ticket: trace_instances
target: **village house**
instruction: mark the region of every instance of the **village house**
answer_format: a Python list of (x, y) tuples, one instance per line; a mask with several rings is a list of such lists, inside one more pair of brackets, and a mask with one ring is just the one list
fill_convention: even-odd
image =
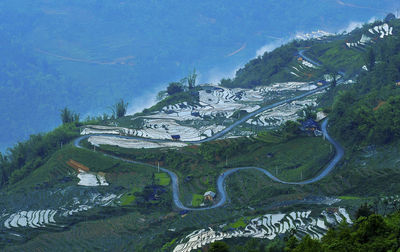
[(172, 140), (176, 140), (174, 141), (180, 140), (180, 135), (171, 135)]
[(317, 83), (318, 86), (322, 86), (328, 83), (324, 80), (319, 80)]
[(304, 131), (312, 132), (313, 133), (314, 131), (319, 129), (319, 124), (315, 121), (312, 119), (310, 118), (306, 120), (301, 123), (301, 130)]
[(211, 191), (207, 191), (204, 195), (204, 199), (206, 200), (213, 201), (216, 195), (215, 193)]

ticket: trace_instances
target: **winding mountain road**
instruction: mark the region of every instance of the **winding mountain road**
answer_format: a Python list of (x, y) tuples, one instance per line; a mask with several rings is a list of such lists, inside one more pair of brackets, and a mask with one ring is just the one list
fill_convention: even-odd
[[(296, 182), (291, 182), (280, 180), (265, 169), (258, 167), (240, 167), (229, 169), (220, 175), (217, 180), (217, 192), (219, 196), (219, 201), (215, 204), (211, 206), (200, 208), (192, 208), (184, 206), (179, 197), (179, 181), (177, 175), (173, 172), (160, 166), (161, 171), (168, 173), (171, 178), (174, 205), (179, 208), (185, 210), (205, 210), (219, 207), (225, 204), (227, 200), (227, 193), (225, 189), (225, 179), (232, 174), (239, 171), (252, 169), (257, 170), (263, 173), (275, 182), (292, 185), (303, 185), (313, 183), (320, 180), (329, 174), (344, 155), (344, 150), (334, 139), (329, 136), (327, 129), (328, 119), (322, 123), (322, 131), (324, 136), (334, 147), (336, 151), (334, 158), (329, 163), (316, 177), (307, 180)], [(195, 144), (207, 142), (215, 140), (223, 136), (236, 127), (246, 121), (250, 118), (266, 110), (297, 100), (326, 89), (329, 86), (324, 86), (307, 92), (298, 96), (274, 103), (261, 108), (247, 115), (234, 123), (223, 130), (208, 138), (196, 141), (188, 141), (187, 143)], [(157, 168), (156, 166), (123, 158), (108, 154), (102, 154), (115, 159), (134, 164), (138, 164), (145, 165), (150, 167)], [(91, 136), (110, 135), (111, 134), (92, 134), (79, 137), (74, 140), (74, 145), (78, 148), (83, 148), (80, 144), (81, 141)], [(115, 136), (116, 137), (131, 139), (138, 139), (155, 142), (167, 142), (170, 140), (156, 139), (146, 139), (135, 137), (129, 137)]]
[(311, 59), (303, 53), (307, 50), (300, 50), (299, 53), (300, 56), (304, 59), (317, 66), (321, 66), (321, 64)]

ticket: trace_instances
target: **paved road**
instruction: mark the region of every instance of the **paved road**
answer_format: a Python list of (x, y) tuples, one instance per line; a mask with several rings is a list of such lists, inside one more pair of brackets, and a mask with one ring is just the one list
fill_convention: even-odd
[(321, 66), (321, 64), (311, 59), (304, 54), (305, 50), (300, 50), (299, 53), (300, 56), (306, 60), (317, 66)]
[[(315, 177), (307, 180), (296, 182), (289, 182), (281, 180), (277, 178), (265, 169), (258, 167), (239, 167), (230, 169), (219, 176), (217, 180), (217, 185), (219, 201), (212, 206), (200, 208), (190, 208), (183, 205), (179, 198), (179, 181), (177, 175), (173, 172), (160, 166), (161, 171), (168, 173), (171, 178), (173, 197), (174, 204), (179, 208), (185, 210), (205, 210), (219, 207), (225, 204), (227, 199), (227, 194), (225, 188), (225, 179), (232, 174), (239, 171), (253, 169), (260, 171), (274, 181), (285, 184), (296, 185), (301, 185), (313, 183), (320, 180), (328, 175), (344, 155), (344, 150), (335, 140), (330, 137), (327, 131), (327, 126), (328, 120), (325, 120), (322, 124), (322, 129), (324, 137), (335, 147), (336, 153), (334, 157), (330, 162), (323, 170), (322, 172)], [(309, 91), (301, 95), (278, 102), (261, 108), (247, 115), (211, 137), (202, 140), (187, 142), (190, 143), (201, 143), (211, 141), (220, 138), (231, 130), (255, 115), (264, 111), (302, 98), (327, 88), (327, 85), (319, 88)], [(119, 160), (135, 164), (139, 164), (157, 168), (156, 166), (115, 156), (108, 154), (103, 155)], [(89, 135), (82, 136), (74, 140), (74, 145), (78, 148), (84, 148), (79, 144), (82, 140), (94, 135), (110, 135), (108, 134), (95, 134)], [(125, 137), (112, 135), (118, 137), (132, 139), (138, 139), (155, 142), (165, 142), (169, 140), (155, 139), (146, 139), (135, 137)]]
[(177, 178), (175, 174), (165, 169), (170, 175), (176, 183), (173, 183), (173, 187), (174, 195), (173, 199), (176, 206), (182, 209), (189, 210), (205, 210), (219, 207), (225, 204), (227, 200), (227, 193), (225, 187), (225, 179), (232, 174), (239, 171), (244, 170), (248, 170), (252, 169), (257, 170), (263, 173), (271, 179), (276, 182), (291, 185), (303, 185), (313, 183), (318, 181), (322, 179), (330, 173), (341, 159), (344, 155), (344, 151), (342, 147), (328, 134), (327, 129), (328, 119), (322, 123), (322, 129), (325, 139), (329, 141), (335, 148), (336, 153), (334, 157), (324, 169), (315, 177), (307, 180), (295, 182), (290, 182), (284, 181), (279, 179), (273, 175), (268, 171), (262, 168), (258, 167), (239, 167), (230, 169), (226, 171), (219, 176), (217, 180), (217, 188), (219, 197), (219, 201), (215, 204), (209, 207), (199, 208), (189, 208), (184, 206), (181, 202), (178, 197), (179, 193), (178, 182)]
[[(200, 208), (190, 208), (183, 205), (179, 198), (179, 181), (177, 176), (174, 172), (162, 167), (159, 168), (170, 175), (172, 187), (174, 204), (179, 208), (185, 210), (205, 210), (219, 207), (225, 204), (227, 199), (227, 194), (225, 188), (225, 179), (232, 174), (239, 171), (252, 169), (257, 170), (263, 173), (275, 182), (292, 185), (303, 185), (317, 182), (329, 174), (344, 155), (344, 149), (328, 134), (327, 129), (328, 119), (322, 123), (322, 131), (325, 138), (327, 140), (334, 146), (336, 152), (334, 157), (324, 169), (318, 175), (313, 178), (302, 181), (294, 182), (282, 181), (263, 168), (257, 167), (239, 167), (230, 169), (219, 176), (217, 180), (217, 186), (219, 201), (212, 206)], [(223, 130), (208, 138), (195, 141), (188, 141), (185, 143), (197, 144), (212, 141), (222, 137), (236, 127), (256, 115), (262, 112), (293, 101), (298, 100), (330, 87), (325, 85), (292, 98), (289, 98), (261, 108), (253, 112), (248, 114)], [(82, 148), (80, 141), (89, 137), (103, 135), (131, 139), (138, 139), (153, 142), (170, 142), (170, 140), (158, 139), (148, 139), (137, 137), (121, 136), (117, 136), (109, 134), (93, 134), (80, 137), (74, 140), (75, 147)], [(106, 156), (123, 161), (135, 164), (139, 164), (157, 168), (156, 166), (115, 156), (107, 154), (103, 154)], [(304, 55), (304, 50), (299, 51), (299, 55), (316, 66), (320, 66), (322, 65)], [(344, 80), (339, 80), (338, 84), (342, 82)]]

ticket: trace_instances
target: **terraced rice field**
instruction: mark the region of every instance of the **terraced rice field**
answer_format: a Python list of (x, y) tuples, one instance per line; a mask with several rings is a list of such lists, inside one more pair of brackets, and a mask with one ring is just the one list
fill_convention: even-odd
[(348, 48), (359, 48), (367, 45), (374, 42), (374, 40), (381, 39), (388, 36), (392, 36), (393, 34), (393, 27), (390, 27), (387, 23), (383, 23), (385, 24), (374, 26), (375, 27), (369, 29), (367, 34), (362, 34), (361, 38), (357, 41), (353, 42), (347, 42), (345, 43)]
[(24, 210), (11, 213), (4, 213), (0, 219), (6, 229), (13, 229), (17, 230), (21, 228), (42, 228), (56, 226), (63, 226), (63, 224), (59, 224), (59, 222), (63, 223), (67, 217), (75, 215), (81, 212), (87, 211), (97, 206), (108, 206), (114, 203), (114, 201), (120, 198), (120, 196), (110, 193), (103, 194), (97, 193), (91, 193), (78, 197), (79, 196), (72, 197), (72, 200), (64, 200), (70, 196), (68, 191), (63, 192), (57, 192), (47, 196), (49, 201), (50, 200), (61, 205), (53, 209), (31, 210)]
[(9, 216), (9, 218), (4, 222), (4, 226), (8, 229), (22, 227), (26, 227), (35, 228), (44, 227), (49, 224), (54, 223), (56, 222), (54, 218), (57, 213), (57, 210), (53, 210), (47, 209), (48, 210), (25, 211), (21, 211), (13, 214)]
[[(135, 128), (128, 128), (113, 126), (88, 125), (81, 131), (81, 135), (96, 134), (126, 135), (156, 139), (171, 139), (171, 135), (179, 135), (181, 141), (195, 141), (204, 139), (212, 136), (226, 128), (226, 121), (232, 120), (233, 116), (240, 111), (244, 113), (250, 113), (258, 109), (263, 105), (288, 98), (299, 92), (314, 90), (318, 87), (312, 83), (302, 82), (289, 82), (285, 83), (278, 83), (268, 86), (262, 86), (251, 89), (246, 89), (236, 88), (232, 89), (215, 86), (207, 86), (202, 90), (199, 91), (199, 104), (190, 104), (183, 102), (166, 106), (160, 110), (150, 115), (131, 118), (131, 120), (141, 119), (142, 123)], [(125, 139), (108, 136), (91, 136), (88, 141), (96, 146), (103, 144), (108, 145), (116, 145), (127, 148), (149, 148), (172, 147), (182, 147), (182, 143), (164, 143), (143, 141), (135, 139)], [(308, 101), (289, 104), (291, 108), (290, 115), (282, 115), (276, 112), (272, 115), (265, 114), (263, 119), (257, 119), (264, 125), (271, 125), (268, 120), (278, 121), (273, 126), (279, 125), (305, 106), (309, 104), (314, 104), (315, 100), (306, 100)], [(316, 68), (311, 63), (304, 61), (301, 65), (310, 68)], [(250, 121), (247, 123), (252, 123), (256, 121)]]
[(186, 236), (180, 240), (178, 245), (174, 248), (173, 252), (188, 252), (202, 247), (215, 241), (237, 237), (248, 237), (268, 239), (273, 239), (279, 234), (283, 234), (292, 229), (296, 229), (296, 236), (301, 237), (307, 234), (314, 238), (319, 239), (325, 234), (329, 226), (334, 226), (344, 220), (351, 225), (352, 222), (349, 215), (345, 209), (339, 207), (325, 210), (316, 217), (312, 217), (311, 211), (293, 212), (286, 214), (267, 214), (251, 219), (247, 225), (243, 228), (239, 228), (226, 230), (223, 229), (227, 224), (220, 225), (219, 229), (210, 227), (196, 230)]
[(290, 103), (281, 105), (272, 109), (263, 112), (253, 118), (246, 121), (249, 124), (260, 126), (276, 127), (283, 124), (287, 121), (290, 120), (294, 121), (299, 118), (298, 112), (306, 106), (316, 106), (316, 101), (318, 94), (308, 98), (298, 101), (294, 101)]

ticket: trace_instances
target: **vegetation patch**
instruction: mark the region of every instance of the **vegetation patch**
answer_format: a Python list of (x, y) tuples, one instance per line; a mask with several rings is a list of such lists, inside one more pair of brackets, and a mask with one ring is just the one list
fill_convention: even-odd
[(158, 185), (165, 186), (169, 185), (171, 180), (168, 174), (166, 173), (155, 173), (155, 178), (157, 182)]
[(251, 217), (242, 217), (240, 218), (233, 223), (230, 223), (229, 226), (231, 228), (237, 229), (238, 228), (245, 228), (247, 224), (247, 223)]
[(123, 206), (131, 205), (135, 200), (136, 198), (135, 194), (136, 192), (140, 192), (140, 189), (135, 187), (132, 190), (127, 193), (126, 193), (121, 197), (120, 201), (120, 205)]
[(362, 197), (352, 196), (340, 196), (337, 198), (344, 200), (359, 200), (363, 199)]
[(200, 206), (201, 202), (202, 204), (204, 199), (203, 195), (199, 194), (193, 194), (192, 197), (192, 206), (196, 207)]

